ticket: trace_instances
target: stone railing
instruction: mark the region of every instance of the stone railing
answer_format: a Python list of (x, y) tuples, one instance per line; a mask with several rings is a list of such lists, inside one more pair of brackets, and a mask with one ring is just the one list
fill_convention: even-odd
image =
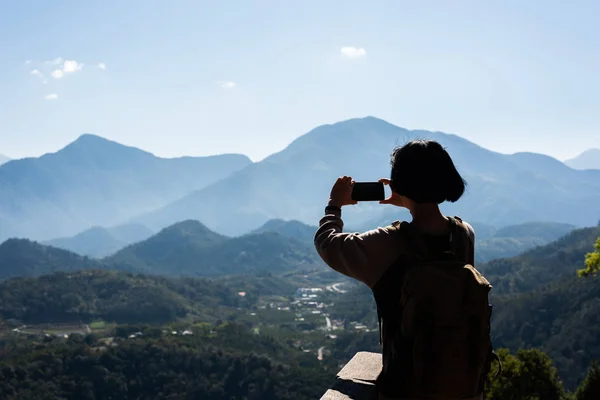
[(321, 398), (321, 400), (341, 400), (345, 399), (364, 400), (376, 399), (377, 395), (374, 383), (382, 367), (382, 361), (381, 354), (368, 352), (358, 352), (339, 372), (333, 385)]

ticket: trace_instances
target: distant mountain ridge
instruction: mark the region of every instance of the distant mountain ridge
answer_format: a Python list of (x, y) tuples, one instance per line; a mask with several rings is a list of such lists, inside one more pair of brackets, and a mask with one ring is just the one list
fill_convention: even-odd
[[(245, 168), (220, 181), (194, 192), (167, 206), (133, 219), (156, 230), (177, 220), (194, 219), (201, 221), (214, 231), (231, 236), (240, 235), (258, 228), (271, 219), (294, 219), (314, 226), (322, 215), (333, 182), (339, 175), (352, 175), (356, 181), (375, 180), (389, 175), (389, 155), (394, 146), (415, 138), (427, 138), (437, 140), (448, 149), (458, 168), (469, 184), (465, 196), (456, 203), (442, 205), (444, 212), (491, 225), (504, 226), (529, 221), (549, 221), (586, 226), (600, 218), (600, 171), (577, 171), (550, 157), (531, 153), (505, 155), (490, 151), (457, 136), (438, 132), (411, 131), (395, 126), (377, 118), (367, 117), (321, 126), (298, 138), (283, 150)], [(393, 207), (370, 203), (344, 208), (344, 221), (349, 226), (355, 226), (375, 220)], [(227, 210), (227, 213), (215, 213), (214, 210)]]
[[(25, 237), (40, 241), (73, 236), (92, 226), (113, 226), (126, 223), (142, 224), (156, 232), (179, 221), (199, 220), (211, 230), (226, 236), (238, 236), (254, 231), (272, 219), (295, 220), (313, 226), (318, 223), (333, 182), (339, 175), (351, 175), (357, 180), (373, 180), (389, 175), (389, 154), (394, 147), (411, 139), (426, 138), (437, 140), (448, 149), (458, 168), (469, 184), (465, 196), (456, 203), (442, 205), (443, 212), (491, 226), (506, 226), (528, 221), (545, 221), (586, 226), (600, 218), (600, 170), (575, 170), (553, 158), (535, 153), (500, 154), (485, 149), (454, 134), (404, 129), (374, 117), (365, 117), (319, 126), (295, 140), (279, 152), (255, 164), (246, 156), (233, 154), (207, 157), (166, 159), (86, 133), (59, 152), (32, 159), (16, 160), (0, 166), (0, 238)], [(369, 202), (344, 208), (344, 222), (347, 227), (361, 226), (372, 221), (385, 221), (394, 208)]]
[(77, 234), (91, 225), (110, 226), (120, 224), (138, 214), (155, 209), (179, 198), (194, 190), (207, 186), (252, 163), (247, 156), (236, 154), (202, 157), (186, 157), (171, 159), (163, 159), (136, 148), (125, 146), (91, 134), (85, 134), (61, 150), (41, 157), (16, 160), (0, 166), (0, 224), (0, 240), (12, 237), (25, 237), (36, 240), (45, 240)]
[(585, 151), (576, 157), (565, 161), (565, 164), (572, 168), (581, 170), (592, 169), (600, 170), (600, 149), (596, 148), (592, 148)]
[(317, 226), (308, 225), (296, 220), (273, 219), (268, 221), (261, 227), (251, 232), (252, 233), (275, 232), (288, 237), (293, 238), (306, 243), (312, 244), (317, 228)]
[(10, 158), (2, 154), (0, 154), (0, 165), (4, 164), (12, 159), (10, 159)]
[(144, 240), (153, 235), (153, 231), (142, 225), (138, 224), (130, 224), (110, 228), (106, 228), (98, 226), (90, 228), (72, 237), (60, 238), (42, 242), (42, 244), (68, 250), (78, 254), (95, 258), (100, 258), (108, 256), (115, 253), (130, 244)]

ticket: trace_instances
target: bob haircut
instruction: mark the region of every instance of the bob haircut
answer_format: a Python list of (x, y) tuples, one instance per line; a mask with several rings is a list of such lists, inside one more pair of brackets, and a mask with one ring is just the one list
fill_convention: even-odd
[(417, 203), (435, 203), (439, 204), (445, 201), (455, 202), (464, 194), (466, 183), (457, 170), (449, 154), (438, 142), (431, 140), (413, 140), (402, 146), (396, 147), (391, 154), (391, 183), (390, 187), (393, 191), (410, 199)]

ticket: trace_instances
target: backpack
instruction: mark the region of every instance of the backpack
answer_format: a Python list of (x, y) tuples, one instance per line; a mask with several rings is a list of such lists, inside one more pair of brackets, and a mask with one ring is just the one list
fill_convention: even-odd
[(383, 346), (383, 368), (376, 382), (379, 392), (387, 396), (422, 399), (466, 399), (482, 395), (493, 358), (499, 361), (498, 375), (501, 371), (500, 359), (493, 351), (490, 330), (490, 321), (492, 309), (488, 296), (492, 287), (485, 277), (471, 265), (466, 262), (465, 229), (459, 217), (451, 218), (450, 248), (431, 254), (419, 233), (407, 222), (396, 222), (387, 229), (402, 236), (412, 252), (400, 257), (388, 270), (373, 289), (380, 327), (380, 342)]

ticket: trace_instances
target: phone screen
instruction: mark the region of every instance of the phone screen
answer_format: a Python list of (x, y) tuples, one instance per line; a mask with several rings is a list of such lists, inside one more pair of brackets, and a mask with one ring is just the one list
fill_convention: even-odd
[(358, 201), (375, 201), (384, 200), (385, 197), (384, 184), (380, 182), (355, 182), (353, 186), (352, 199)]

